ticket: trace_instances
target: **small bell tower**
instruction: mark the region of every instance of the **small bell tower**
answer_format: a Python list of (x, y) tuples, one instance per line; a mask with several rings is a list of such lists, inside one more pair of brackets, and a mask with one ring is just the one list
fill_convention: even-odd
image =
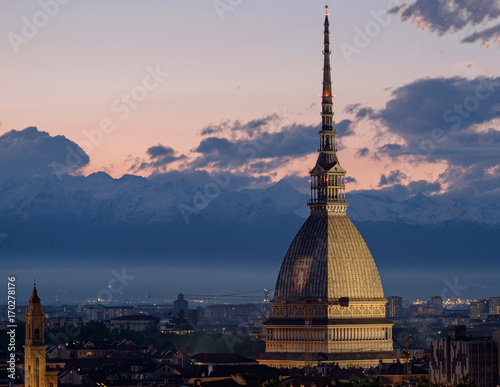
[(36, 285), (35, 283), (33, 290), (25, 316), (26, 330), (26, 335), (24, 348), (25, 356), (25, 362), (24, 367), (25, 379), (24, 383), (25, 387), (57, 387), (57, 371), (46, 372), (46, 348), (44, 336), (45, 318), (44, 312), (41, 305), (41, 301), (37, 293)]

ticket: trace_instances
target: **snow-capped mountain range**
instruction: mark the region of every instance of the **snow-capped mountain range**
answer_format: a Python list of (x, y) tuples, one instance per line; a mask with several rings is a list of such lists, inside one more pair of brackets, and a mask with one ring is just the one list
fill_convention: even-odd
[[(120, 224), (141, 224), (168, 223), (181, 219), (188, 224), (195, 218), (201, 217), (207, 221), (250, 222), (281, 216), (295, 216), (306, 218), (310, 212), (307, 206), (308, 195), (300, 193), (283, 180), (268, 188), (233, 191), (223, 190), (215, 181), (199, 185), (183, 180), (171, 182), (162, 182), (128, 174), (116, 180), (102, 171), (88, 176), (65, 176), (62, 180), (55, 178), (41, 178), (17, 179), (0, 182), (0, 222), (30, 222), (80, 222), (105, 225)], [(468, 201), (462, 198), (451, 198), (443, 196), (426, 196), (420, 193), (404, 200), (396, 200), (376, 192), (366, 191), (348, 194), (349, 207), (348, 214), (353, 221), (390, 222), (421, 225), (442, 223), (448, 221), (464, 221), (484, 225), (500, 225), (500, 201)]]

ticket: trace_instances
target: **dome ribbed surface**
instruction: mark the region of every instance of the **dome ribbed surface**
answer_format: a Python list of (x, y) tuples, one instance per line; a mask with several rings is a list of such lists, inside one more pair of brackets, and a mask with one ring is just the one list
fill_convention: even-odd
[[(360, 233), (345, 213), (327, 213), (327, 211), (313, 211), (295, 237), (283, 261), (277, 281), (274, 298), (274, 302), (288, 302), (308, 300), (315, 301), (337, 300), (342, 297), (349, 297), (349, 301), (379, 301), (384, 300), (383, 290), (379, 274), (376, 265), (368, 248)], [(307, 273), (309, 267), (309, 272), (305, 286), (301, 286), (297, 278), (301, 270)]]

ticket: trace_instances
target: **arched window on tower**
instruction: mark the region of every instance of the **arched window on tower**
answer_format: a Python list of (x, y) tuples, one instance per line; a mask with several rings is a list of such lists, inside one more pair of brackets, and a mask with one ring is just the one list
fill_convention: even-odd
[(36, 340), (40, 338), (39, 334), (39, 330), (37, 327), (34, 332), (34, 339)]

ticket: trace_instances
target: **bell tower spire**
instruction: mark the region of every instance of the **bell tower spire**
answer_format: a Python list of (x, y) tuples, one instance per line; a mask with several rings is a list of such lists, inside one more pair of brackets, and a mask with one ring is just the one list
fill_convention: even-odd
[(24, 385), (27, 387), (57, 387), (58, 383), (58, 371), (54, 370), (46, 370), (46, 348), (44, 336), (45, 320), (45, 316), (37, 290), (35, 283), (25, 316), (26, 328), (26, 333), (24, 349), (25, 358), (24, 369), (25, 378)]
[(346, 171), (341, 167), (337, 157), (336, 136), (336, 131), (333, 127), (333, 102), (330, 59), (330, 50), (329, 21), (328, 6), (324, 5), (326, 10), (324, 24), (323, 74), (322, 103), (322, 108), (321, 113), (322, 121), (321, 130), (319, 131), (320, 143), (318, 159), (314, 168), (310, 171), (311, 179), (311, 198), (308, 204), (313, 212), (321, 211), (322, 212), (326, 210), (329, 213), (345, 213), (348, 204), (345, 198), (345, 177)]
[(45, 376), (46, 360), (45, 353), (46, 349), (44, 337), (44, 331), (45, 325), (44, 321), (45, 317), (37, 291), (35, 283), (25, 316), (26, 328), (26, 334), (24, 350), (25, 352), (25, 385), (31, 387), (45, 387)]

